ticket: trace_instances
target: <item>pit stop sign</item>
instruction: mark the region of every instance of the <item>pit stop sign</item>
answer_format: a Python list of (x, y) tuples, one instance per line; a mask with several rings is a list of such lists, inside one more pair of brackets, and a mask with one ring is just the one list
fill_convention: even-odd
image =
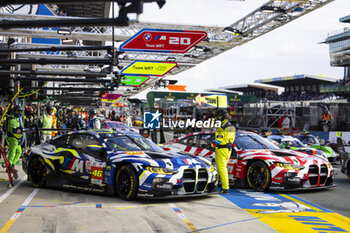
[(204, 31), (177, 30), (149, 29), (143, 29), (119, 46), (120, 51), (128, 51), (151, 52), (179, 53), (185, 53), (197, 44), (207, 37), (207, 33)]

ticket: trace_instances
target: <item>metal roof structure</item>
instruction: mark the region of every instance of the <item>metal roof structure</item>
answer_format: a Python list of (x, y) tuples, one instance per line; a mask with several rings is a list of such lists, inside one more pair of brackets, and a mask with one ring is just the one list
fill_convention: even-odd
[(72, 3), (57, 4), (58, 10), (65, 14), (69, 16), (84, 17), (109, 17), (110, 7), (110, 2), (70, 2)]
[(263, 85), (255, 84), (244, 84), (240, 85), (236, 85), (220, 87), (223, 89), (235, 91), (241, 92), (258, 91), (271, 91), (278, 92), (278, 88), (276, 87), (271, 87)]
[(215, 88), (205, 89), (206, 92), (208, 92), (221, 93), (226, 94), (238, 94), (241, 92), (228, 90), (223, 87), (217, 87), (219, 88)]
[(267, 79), (256, 80), (255, 82), (257, 83), (261, 83), (282, 87), (286, 87), (300, 85), (312, 85), (317, 84), (315, 85), (326, 84), (333, 84), (337, 82), (337, 80), (330, 78), (322, 76), (319, 76), (302, 74), (300, 75), (289, 76), (283, 77), (279, 77)]
[[(112, 33), (114, 30), (114, 40), (118, 42), (124, 42), (143, 28), (159, 29), (195, 30), (206, 31), (209, 36), (186, 54), (143, 52), (132, 52), (126, 51), (121, 53), (117, 53), (118, 66), (113, 66), (112, 71), (120, 71), (122, 67), (126, 66), (136, 60), (151, 61), (174, 61), (178, 63), (177, 67), (167, 74), (174, 75), (187, 70), (205, 61), (237, 46), (242, 45), (252, 40), (288, 23), (333, 1), (332, 0), (289, 1), (281, 0), (269, 0), (241, 19), (226, 27), (216, 27), (139, 22), (129, 22), (129, 26), (120, 26), (116, 27), (106, 26), (86, 26), (68, 27), (70, 34), (58, 34), (55, 28), (19, 28), (11, 28), (6, 22), (21, 20), (52, 20), (83, 19), (80, 17), (46, 16), (12, 14), (0, 13), (0, 36), (10, 37), (33, 38), (31, 37), (44, 38), (73, 39), (78, 46), (80, 40), (103, 42), (112, 40)], [(16, 59), (68, 59), (69, 56), (70, 61), (89, 58), (98, 59), (111, 59), (110, 55), (107, 51), (100, 50), (96, 51), (77, 51), (73, 53), (69, 51), (54, 52), (50, 53), (44, 52), (20, 52), (16, 53)], [(53, 70), (58, 71), (75, 71), (73, 72), (88, 70), (98, 72), (105, 72), (101, 66), (89, 64), (46, 64), (42, 63), (33, 66), (35, 71)], [(93, 5), (73, 3), (71, 4), (58, 4), (59, 9), (65, 9), (68, 14), (83, 16), (87, 16), (88, 12), (84, 7), (90, 9)], [(125, 97), (129, 97), (150, 87), (163, 77), (150, 78), (150, 80), (138, 88), (126, 88), (120, 87), (115, 91), (123, 94)], [(107, 3), (91, 3), (91, 0), (89, 4), (97, 4), (96, 12), (91, 11), (91, 16), (99, 16), (103, 13), (105, 17), (107, 5), (99, 5)], [(48, 47), (42, 44), (19, 43), (10, 47), (18, 48)]]

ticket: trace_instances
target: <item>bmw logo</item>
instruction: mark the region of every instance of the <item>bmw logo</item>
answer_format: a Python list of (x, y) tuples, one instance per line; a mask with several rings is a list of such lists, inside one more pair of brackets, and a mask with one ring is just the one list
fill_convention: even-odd
[(153, 38), (152, 37), (150, 33), (145, 33), (147, 34), (144, 34), (143, 38), (145, 41), (149, 41)]

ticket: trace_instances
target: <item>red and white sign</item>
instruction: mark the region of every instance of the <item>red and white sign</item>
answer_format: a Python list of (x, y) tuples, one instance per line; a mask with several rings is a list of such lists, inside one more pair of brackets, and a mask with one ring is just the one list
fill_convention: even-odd
[(129, 51), (152, 52), (156, 52), (179, 53), (185, 53), (197, 44), (207, 37), (207, 33), (204, 31), (175, 30), (150, 29), (143, 29), (123, 43), (120, 47), (120, 51)]

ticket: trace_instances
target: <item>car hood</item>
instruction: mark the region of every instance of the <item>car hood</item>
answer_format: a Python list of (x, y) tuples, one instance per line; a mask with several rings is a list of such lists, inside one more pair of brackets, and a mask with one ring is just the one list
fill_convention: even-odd
[(242, 151), (239, 155), (242, 160), (261, 159), (266, 161), (277, 162), (296, 164), (304, 165), (307, 164), (329, 164), (328, 160), (320, 156), (307, 154), (303, 152), (291, 150), (283, 149), (279, 150), (275, 149), (269, 150), (255, 149), (257, 150), (248, 150)]
[(177, 167), (185, 165), (199, 165), (203, 167), (209, 167), (211, 164), (211, 162), (205, 159), (183, 153), (178, 153), (166, 151), (157, 152), (149, 151), (140, 151), (136, 152), (116, 152), (111, 154), (110, 157), (112, 161), (121, 159), (129, 159), (135, 161), (137, 160), (141, 162), (146, 161), (151, 164), (153, 164), (151, 160), (155, 162), (160, 166), (164, 165), (165, 166), (167, 165)]
[(324, 152), (328, 155), (334, 155), (334, 156), (336, 155), (334, 150), (329, 146), (318, 145), (316, 144), (314, 145), (310, 145), (310, 147), (315, 149), (320, 150)]
[(302, 165), (306, 164), (308, 162), (317, 161), (321, 163), (325, 163), (324, 162), (328, 163), (328, 161), (327, 159), (317, 155), (311, 155), (303, 152), (291, 150), (270, 150), (271, 154), (272, 153), (276, 156), (284, 158), (288, 161), (289, 160), (285, 158), (289, 158), (292, 159), (295, 163), (295, 159)]

